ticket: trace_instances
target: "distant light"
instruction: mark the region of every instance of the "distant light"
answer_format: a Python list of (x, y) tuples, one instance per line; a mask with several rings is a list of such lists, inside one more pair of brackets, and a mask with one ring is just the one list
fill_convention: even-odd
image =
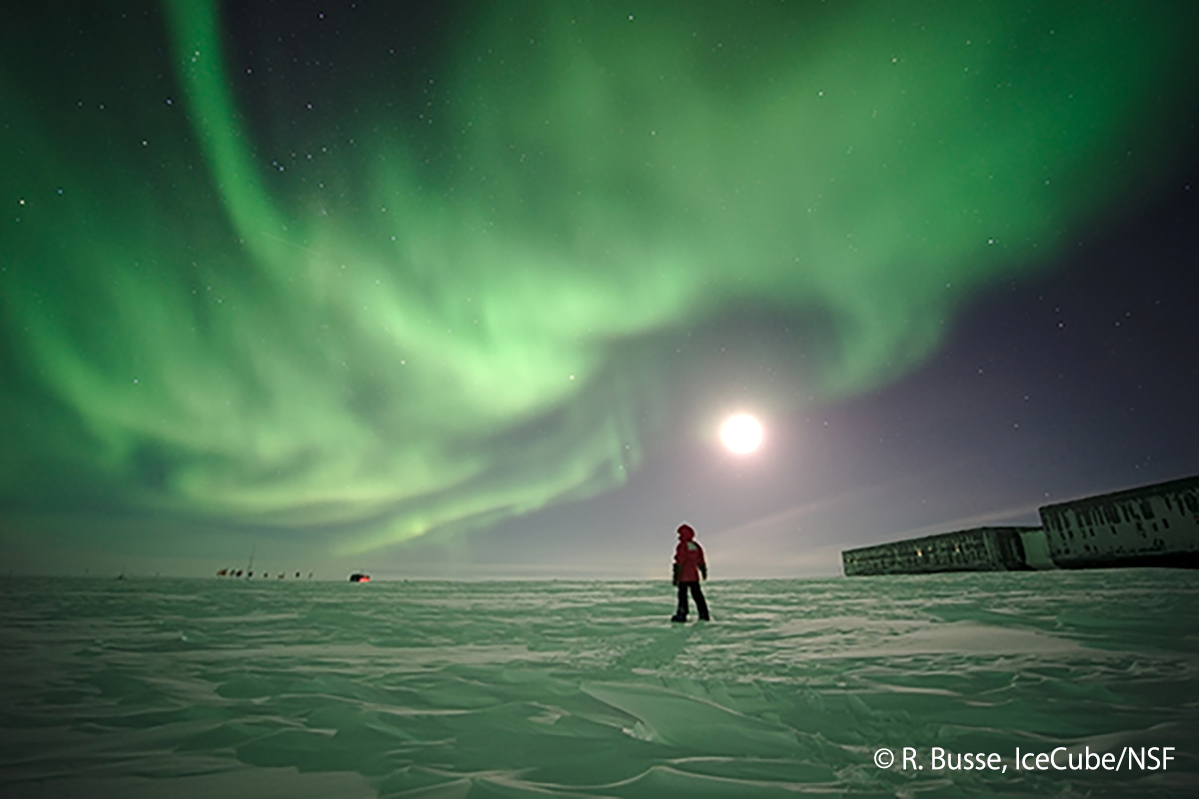
[(720, 436), (722, 443), (732, 452), (736, 454), (749, 454), (758, 449), (762, 442), (764, 433), (761, 424), (753, 416), (743, 413), (739, 413), (728, 418), (722, 426)]

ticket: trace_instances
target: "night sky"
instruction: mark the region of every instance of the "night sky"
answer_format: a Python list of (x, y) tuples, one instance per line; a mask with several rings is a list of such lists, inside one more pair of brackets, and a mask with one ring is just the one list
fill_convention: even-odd
[[(1199, 8), (1192, 2), (655, 2), (349, 3), (19, 3), (0, 31), (0, 545), (5, 573), (208, 575), (256, 556), (257, 569), (338, 578), (358, 567), (378, 577), (667, 577), (678, 523), (692, 523), (716, 578), (839, 574), (841, 548), (984, 524), (1036, 524), (1038, 505), (1199, 473), (1199, 48)], [(720, 445), (718, 427), (734, 411), (755, 414), (766, 431), (759, 451), (737, 456)]]

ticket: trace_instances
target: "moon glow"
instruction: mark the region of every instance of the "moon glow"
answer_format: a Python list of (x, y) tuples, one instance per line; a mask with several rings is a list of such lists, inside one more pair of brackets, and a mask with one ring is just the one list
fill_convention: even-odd
[(739, 413), (728, 418), (721, 427), (720, 436), (722, 443), (733, 453), (743, 455), (751, 453), (758, 449), (763, 439), (763, 429), (759, 421), (749, 414)]

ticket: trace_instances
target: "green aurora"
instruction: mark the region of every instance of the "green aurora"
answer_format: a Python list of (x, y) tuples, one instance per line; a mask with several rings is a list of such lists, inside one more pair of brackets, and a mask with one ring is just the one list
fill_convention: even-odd
[(808, 3), (485, 4), (461, 15), (434, 60), (438, 102), (418, 114), (395, 85), (367, 74), (337, 76), (337, 114), (295, 96), (258, 108), (219, 6), (179, 0), (150, 15), (92, 11), (85, 24), (36, 13), (4, 34), (0, 94), (3, 121), (2, 319), (0, 492), (6, 538), (30, 543), (57, 525), (78, 539), (137, 517), (187, 540), (174, 548), (205, 556), (225, 550), (217, 530), (261, 530), (348, 558), (430, 534), (465, 531), (607, 490), (633, 477), (644, 452), (668, 435), (671, 391), (704, 371), (702, 356), (677, 352), (673, 342), (731, 313), (790, 314), (802, 330), (778, 405), (830, 402), (882, 387), (934, 352), (962, 303), (1001, 282), (1050, 266), (1074, 231), (1149, 187), (1185, 143), (1197, 68), (1191, 3)]

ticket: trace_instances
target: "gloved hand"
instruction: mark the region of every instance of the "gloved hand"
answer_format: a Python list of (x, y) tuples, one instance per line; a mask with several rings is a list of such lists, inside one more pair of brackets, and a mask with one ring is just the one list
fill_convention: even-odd
[(707, 580), (708, 574), (706, 564), (700, 564), (699, 569), (702, 575), (703, 579)]
[(679, 583), (679, 566), (677, 563), (672, 565), (672, 585), (677, 586)]

